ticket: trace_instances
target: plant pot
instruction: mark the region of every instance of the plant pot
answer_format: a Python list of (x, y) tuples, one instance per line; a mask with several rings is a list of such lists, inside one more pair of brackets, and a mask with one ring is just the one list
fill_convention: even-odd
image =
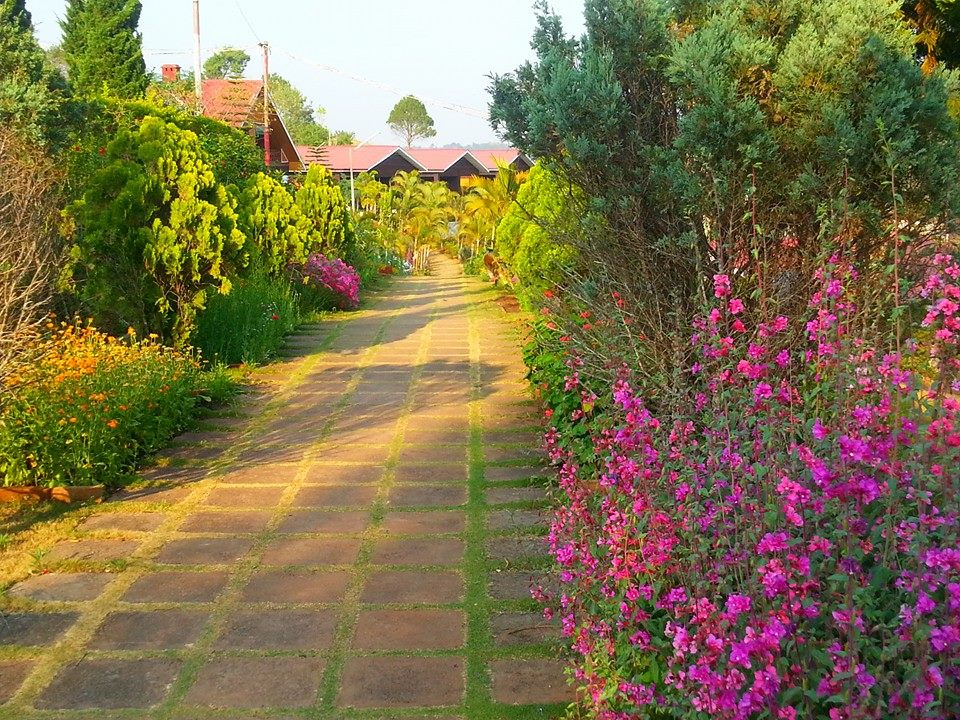
[(64, 503), (84, 502), (102, 498), (106, 489), (102, 486), (74, 486), (50, 488), (33, 486), (0, 488), (0, 503), (22, 502), (29, 501), (54, 501)]

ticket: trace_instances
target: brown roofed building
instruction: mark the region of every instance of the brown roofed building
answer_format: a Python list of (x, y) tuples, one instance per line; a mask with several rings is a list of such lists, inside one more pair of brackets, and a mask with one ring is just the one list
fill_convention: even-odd
[(511, 167), (520, 172), (525, 172), (531, 170), (534, 164), (532, 160), (515, 148), (501, 148), (499, 149), (477, 150), (470, 151), (474, 157), (486, 167), (488, 175), (493, 176), (497, 174), (498, 164)]
[(299, 152), (307, 167), (315, 163), (324, 164), (337, 178), (346, 179), (364, 172), (376, 172), (379, 180), (388, 184), (398, 172), (417, 170), (424, 180), (444, 182), (454, 191), (463, 191), (464, 179), (472, 177), (495, 177), (498, 170), (497, 163), (512, 167), (521, 172), (533, 168), (533, 162), (519, 151), (510, 148), (482, 151), (469, 151), (462, 148), (405, 148), (389, 145), (365, 145), (360, 147), (344, 146), (299, 147)]
[(427, 169), (421, 173), (422, 177), (427, 180), (445, 182), (452, 190), (460, 192), (462, 188), (462, 182), (464, 178), (482, 175), (486, 172), (486, 168), (471, 152), (461, 149), (437, 148), (411, 148), (405, 151)]
[[(234, 127), (250, 132), (260, 149), (264, 149), (264, 88), (262, 80), (209, 79), (203, 81), (203, 115), (220, 120)], [(286, 172), (303, 172), (306, 168), (298, 150), (272, 100), (266, 92), (269, 105), (269, 127), (271, 151), (270, 168)]]
[(339, 179), (349, 179), (351, 172), (355, 176), (365, 172), (376, 172), (379, 180), (388, 184), (399, 171), (407, 172), (415, 170), (423, 174), (428, 170), (403, 149), (397, 146), (377, 145), (366, 145), (359, 147), (344, 145), (337, 146), (299, 147), (299, 151), (307, 166), (317, 163), (323, 164)]

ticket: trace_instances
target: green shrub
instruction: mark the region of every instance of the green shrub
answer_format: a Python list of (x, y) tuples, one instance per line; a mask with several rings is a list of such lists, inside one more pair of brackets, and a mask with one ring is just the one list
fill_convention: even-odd
[(569, 199), (580, 194), (577, 190), (564, 187), (562, 181), (545, 167), (537, 165), (532, 170), (527, 181), (521, 186), (515, 203), (511, 204), (497, 228), (497, 252), (520, 280), (516, 293), (529, 305), (541, 297), (543, 292), (561, 283), (565, 278), (565, 272), (574, 262), (576, 254), (573, 248), (562, 243), (558, 238), (569, 237), (581, 222)]
[(298, 295), (287, 280), (267, 278), (261, 275), (238, 281), (229, 294), (212, 297), (198, 320), (194, 343), (206, 361), (230, 365), (242, 363), (259, 364), (276, 355), (286, 335), (296, 328), (300, 320)]
[(205, 388), (205, 377), (195, 359), (159, 345), (154, 338), (139, 340), (132, 334), (122, 340), (108, 336), (89, 326), (65, 324), (49, 327), (49, 333), (36, 349), (36, 361), (23, 367), (7, 381), (7, 391), (0, 399), (0, 475), (4, 486), (38, 485), (42, 486), (115, 484), (133, 467), (139, 457), (162, 447), (191, 421)]
[(330, 171), (320, 165), (313, 165), (308, 172), (302, 186), (296, 192), (296, 202), (307, 221), (308, 245), (310, 252), (321, 252), (328, 256), (341, 257), (348, 251), (348, 247), (353, 241), (350, 207), (340, 188), (335, 182)]
[(116, 332), (131, 326), (142, 334), (155, 333), (179, 347), (186, 347), (198, 312), (204, 308), (208, 291), (230, 292), (229, 270), (232, 259), (237, 259), (245, 238), (236, 227), (235, 201), (217, 181), (196, 134), (156, 117), (146, 117), (135, 131), (121, 131), (105, 151), (110, 163), (93, 176), (82, 201), (72, 206), (78, 229), (74, 252), (81, 295), (97, 319)]
[(250, 267), (254, 272), (261, 271), (273, 277), (284, 277), (290, 264), (305, 262), (317, 241), (310, 221), (296, 202), (292, 193), (282, 184), (265, 173), (257, 173), (246, 182), (241, 193), (238, 211), (240, 228), (248, 239), (245, 249), (250, 258)]

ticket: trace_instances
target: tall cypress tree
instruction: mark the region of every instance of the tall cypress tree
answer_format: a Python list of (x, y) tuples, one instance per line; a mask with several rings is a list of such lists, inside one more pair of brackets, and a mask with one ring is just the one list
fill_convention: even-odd
[(138, 27), (142, 6), (140, 0), (70, 0), (65, 20), (60, 23), (63, 30), (63, 52), (70, 70), (70, 80), (74, 88), (81, 94), (96, 95), (105, 91), (112, 95), (123, 98), (142, 97), (149, 83), (142, 51), (142, 40)]
[(62, 77), (51, 68), (34, 36), (31, 15), (26, 9), (24, 0), (0, 0), (0, 124), (16, 128), (37, 142), (46, 142), (57, 139), (59, 124), (56, 119), (64, 96), (65, 84)]

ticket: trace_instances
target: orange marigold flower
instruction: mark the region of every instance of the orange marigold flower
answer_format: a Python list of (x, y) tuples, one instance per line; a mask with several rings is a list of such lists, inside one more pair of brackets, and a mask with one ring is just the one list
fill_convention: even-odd
[(117, 420), (113, 419), (112, 419), (107, 422), (108, 427), (112, 429), (116, 428), (119, 424)]

